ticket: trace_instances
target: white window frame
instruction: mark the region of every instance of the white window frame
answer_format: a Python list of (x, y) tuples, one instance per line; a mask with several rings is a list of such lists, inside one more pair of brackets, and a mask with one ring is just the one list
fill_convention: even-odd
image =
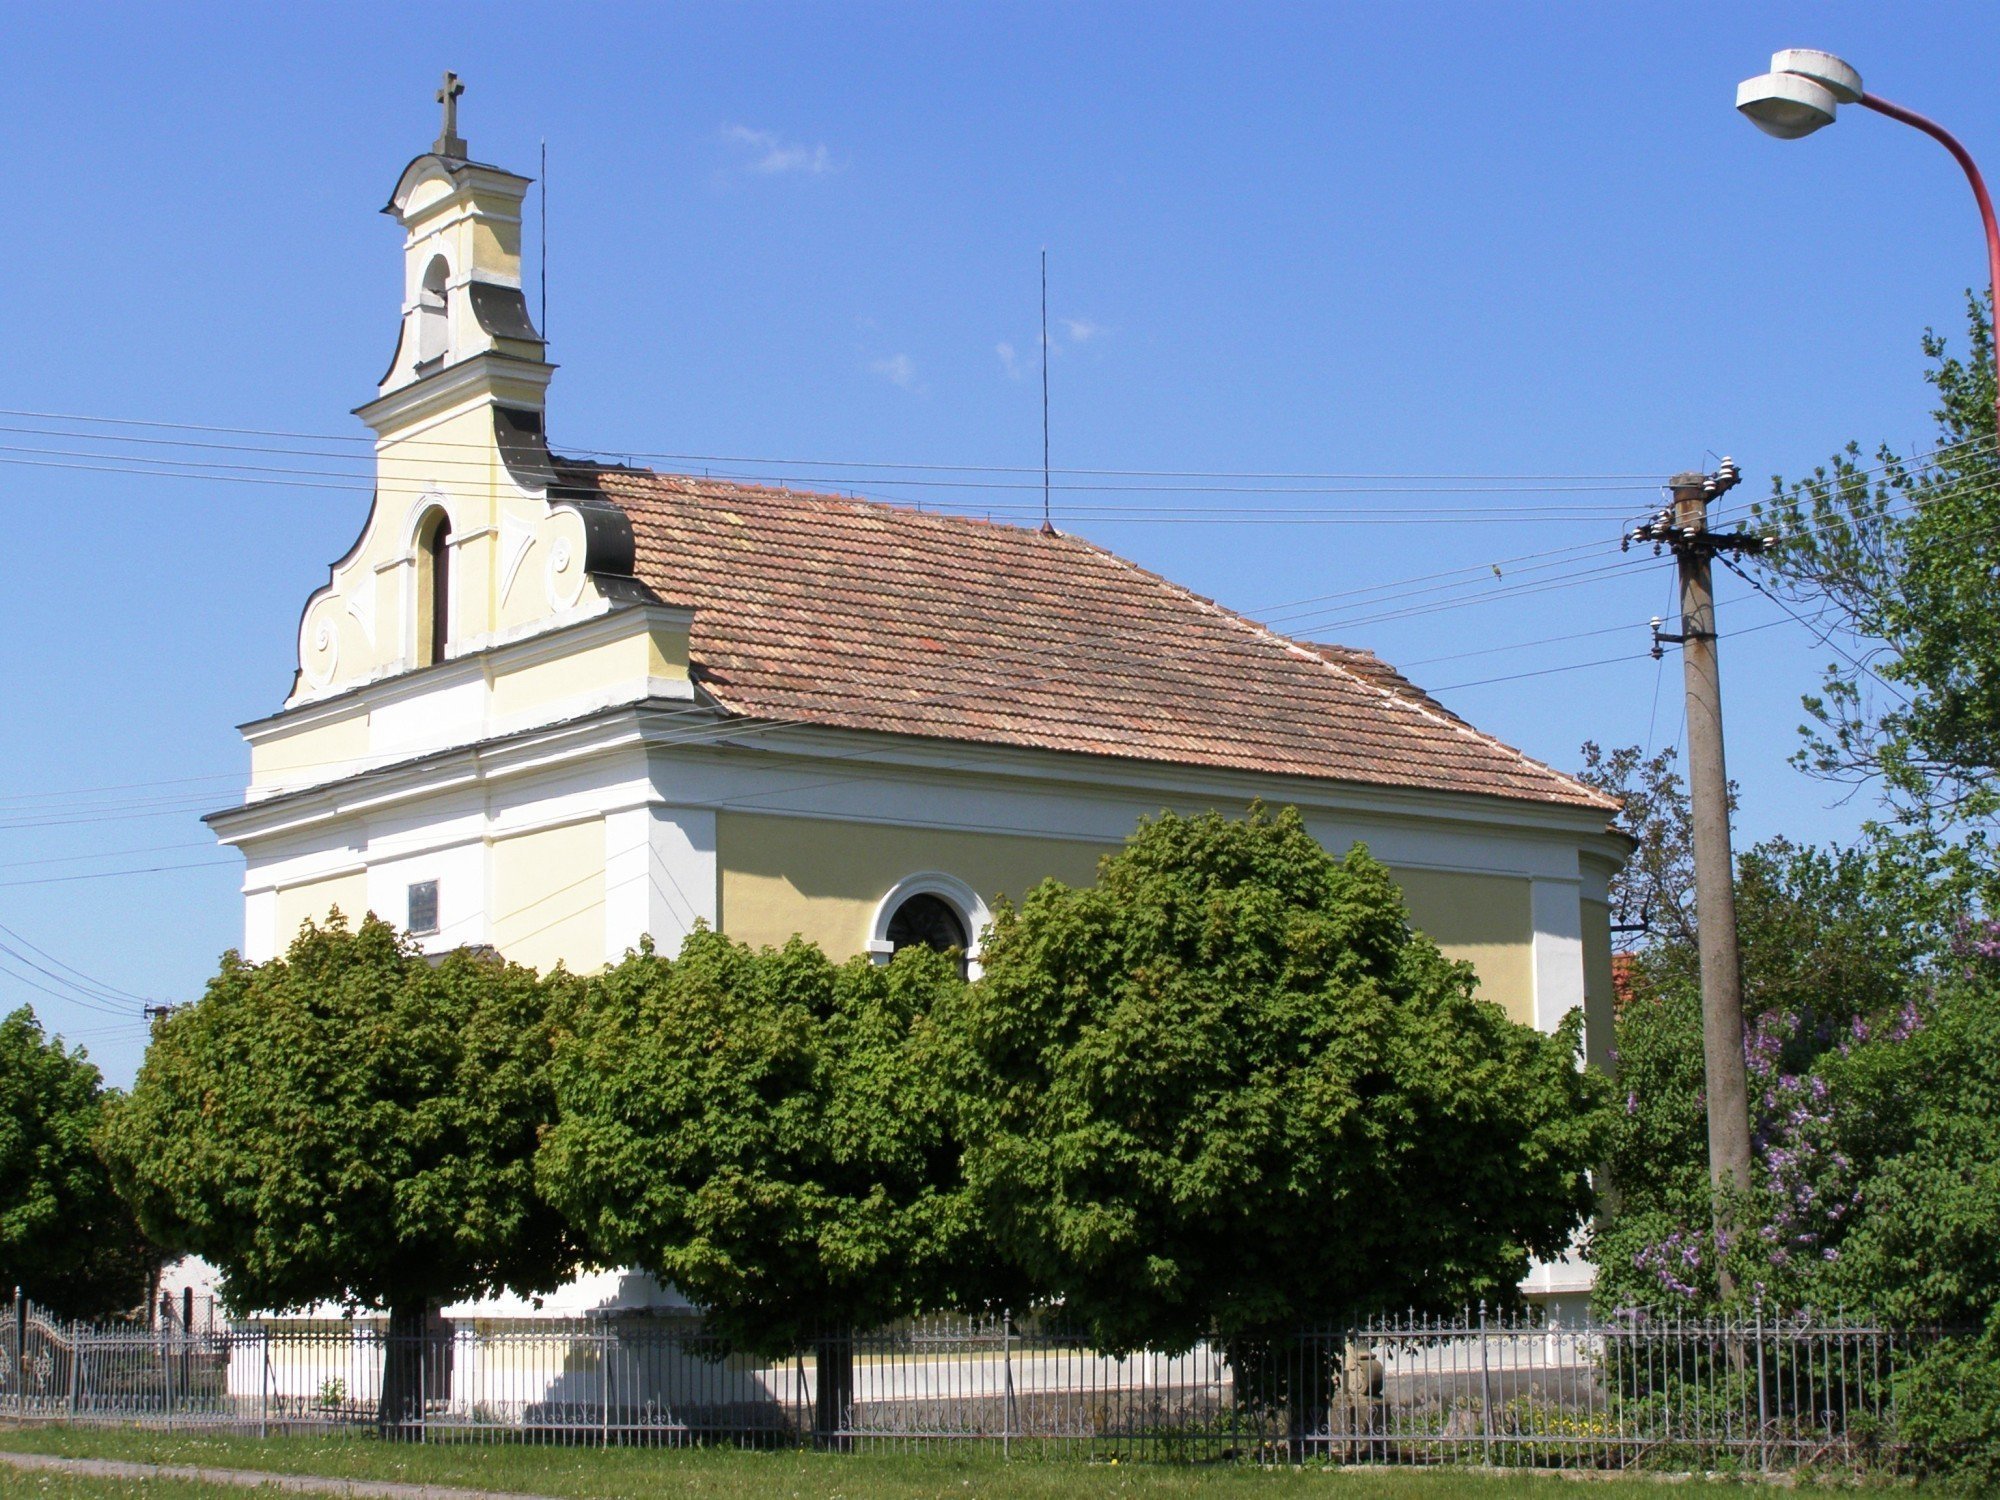
[(981, 977), (984, 935), (992, 920), (991, 910), (975, 889), (959, 878), (937, 870), (909, 875), (891, 887), (878, 903), (874, 913), (867, 950), (873, 962), (886, 965), (895, 952), (887, 934), (890, 923), (902, 903), (915, 896), (930, 895), (943, 900), (955, 910), (968, 933), (967, 970), (969, 979)]

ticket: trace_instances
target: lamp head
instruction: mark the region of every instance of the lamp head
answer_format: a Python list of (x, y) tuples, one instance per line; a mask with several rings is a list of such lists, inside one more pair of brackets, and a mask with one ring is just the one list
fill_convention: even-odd
[(1839, 103), (1856, 103), (1864, 96), (1859, 72), (1833, 54), (1811, 49), (1782, 49), (1772, 56), (1772, 71), (1739, 84), (1736, 107), (1763, 131), (1781, 139), (1798, 139), (1834, 122)]

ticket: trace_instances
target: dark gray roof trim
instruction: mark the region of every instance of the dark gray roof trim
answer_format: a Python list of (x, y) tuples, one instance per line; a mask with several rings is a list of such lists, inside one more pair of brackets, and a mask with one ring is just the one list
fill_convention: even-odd
[(554, 474), (544, 431), (542, 414), (535, 410), (494, 406), (493, 415), (496, 445), (510, 475), (524, 490), (544, 490), (553, 482)]
[[(575, 511), (583, 522), (585, 537), (585, 569), (588, 574), (625, 578), (633, 576), (636, 551), (631, 521), (622, 507), (600, 492), (567, 485), (558, 489), (540, 411), (496, 406), (492, 412), (497, 446), (511, 477), (525, 489), (544, 491), (551, 506)], [(651, 598), (651, 590), (644, 590), (640, 597)]]
[(481, 328), (490, 336), (538, 343), (542, 341), (530, 318), (524, 294), (520, 289), (476, 280), (466, 284), (471, 307)]
[(400, 212), (396, 201), (402, 194), (404, 185), (418, 168), (427, 162), (435, 161), (455, 183), (469, 170), (478, 169), (508, 178), (526, 185), (534, 180), (492, 164), (438, 155), (434, 152), (428, 152), (413, 159), (399, 176), (396, 188), (392, 193), (390, 200), (379, 212), (392, 216), (398, 216)]

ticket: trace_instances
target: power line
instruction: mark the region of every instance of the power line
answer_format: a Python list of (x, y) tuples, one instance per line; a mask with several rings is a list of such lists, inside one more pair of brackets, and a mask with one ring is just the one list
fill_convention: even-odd
[(105, 999), (138, 1004), (149, 1003), (147, 997), (130, 993), (95, 978), (35, 944), (16, 931), (0, 923), (0, 932), (69, 974)]
[[(1604, 666), (1651, 659), (1650, 650), (1526, 671), (1484, 679), (1438, 686), (1427, 690), (1433, 693), (1450, 692), (1472, 687), (1492, 685)], [(1728, 638), (1733, 639), (1782, 625), (1786, 620), (1769, 620), (1731, 632)]]
[[(1569, 587), (1623, 571), (1618, 565), (1587, 569), (1568, 577), (1455, 598), (1447, 598), (1424, 605), (1324, 621), (1315, 628), (1343, 630), (1431, 614), (1488, 602), (1501, 602), (1521, 596)], [(1358, 607), (1371, 610), (1400, 598), (1465, 590), (1485, 583), (1481, 576), (1453, 581), (1368, 600)], [(1961, 498), (2000, 493), (2000, 481), (1985, 485), (1956, 488), (1950, 493)], [(1293, 627), (1321, 615), (1340, 613), (1335, 608), (1274, 617)], [(1780, 543), (1819, 533), (1828, 528), (1808, 526), (1779, 537)], [(1461, 574), (1480, 574), (1487, 565), (1474, 564), (1439, 576), (1452, 577)], [(1519, 571), (1531, 573), (1546, 571), (1561, 564), (1546, 562)], [(1915, 514), (1914, 501), (1911, 510), (1883, 513), (1887, 520)], [(1584, 548), (1556, 549), (1558, 553), (1573, 552)], [(1965, 536), (1982, 535), (1977, 529)]]
[[(1065, 512), (1084, 519), (1127, 524), (1508, 524), (1605, 521), (1630, 512), (1549, 504), (1496, 513), (1489, 507), (1283, 507), (1119, 506), (1101, 503), (1070, 507)], [(105, 464), (11, 456), (0, 458), (0, 465), (108, 474), (147, 479), (175, 479), (211, 484), (224, 483), (340, 491), (359, 494), (420, 496), (432, 492), (432, 487), (353, 484), (303, 478), (275, 478), (237, 473), (211, 473), (178, 468), (136, 468), (128, 464)], [(1008, 516), (1032, 515), (1026, 505), (967, 501), (945, 506), (934, 501), (931, 508), (969, 519), (998, 512)], [(891, 505), (898, 502), (814, 491), (814, 498)], [(759, 482), (738, 476), (709, 476), (718, 482), (746, 486)], [(573, 488), (554, 486), (550, 497), (559, 499)], [(1342, 493), (1289, 490), (1268, 493)], [(1067, 491), (1078, 487), (1056, 486)]]
[(120, 870), (90, 872), (79, 874), (0, 881), (0, 888), (13, 888), (59, 884), (204, 868), (238, 868), (234, 859), (223, 859), (167, 864)]
[[(1446, 570), (1253, 608), (1250, 612), (1272, 623), (1305, 616), (1330, 612), (1326, 610), (1302, 610), (1303, 606), (1341, 601), (1397, 590), (1409, 585), (1454, 578), (1464, 574), (1477, 575), (1470, 582), (1483, 582), (1486, 574), (1493, 568), (1505, 569), (1554, 557), (1565, 557), (1596, 549), (1602, 544), (1595, 542), (1584, 542), (1496, 560), (1470, 563)], [(2000, 437), (1972, 439), (1958, 445), (1945, 445), (1936, 451), (1940, 453), (1971, 447), (1983, 447), (2000, 441)], [(1881, 472), (1890, 465), (1880, 465), (1875, 468), (1857, 472), (1863, 475)], [(1758, 503), (1745, 501), (1745, 508)]]
[(196, 848), (212, 849), (216, 847), (213, 839), (165, 845), (143, 846), (139, 848), (105, 851), (64, 856), (51, 856), (26, 860), (0, 862), (0, 872), (43, 867), (54, 864), (67, 864), (168, 852), (181, 852)]
[(1912, 702), (1911, 695), (1900, 685), (1886, 678), (1872, 666), (1854, 655), (1832, 638), (1830, 633), (1824, 632), (1768, 590), (1726, 555), (1716, 558), (1726, 568), (1768, 601), (1778, 606), (1787, 615), (1810, 632), (1820, 644), (1837, 652), (1858, 670), (1864, 672), (1900, 698), (1907, 705)]
[[(1057, 468), (1053, 473), (1083, 477), (1335, 481), (1394, 481), (1491, 482), (1526, 484), (1603, 482), (1589, 487), (1650, 488), (1664, 481), (1657, 473), (1537, 473), (1515, 474), (1274, 471), (1108, 468)], [(565, 444), (569, 451), (613, 456), (657, 458), (680, 462), (822, 469), (874, 469), (893, 472), (1012, 474), (1035, 478), (1040, 468), (1011, 465), (975, 465), (841, 459), (811, 459), (653, 451), (621, 447), (599, 447)], [(0, 416), (25, 419), (361, 445), (372, 445), (375, 439), (353, 434), (331, 434), (186, 423), (161, 420), (0, 408)], [(484, 443), (425, 440), (424, 447), (463, 447), (486, 451)]]

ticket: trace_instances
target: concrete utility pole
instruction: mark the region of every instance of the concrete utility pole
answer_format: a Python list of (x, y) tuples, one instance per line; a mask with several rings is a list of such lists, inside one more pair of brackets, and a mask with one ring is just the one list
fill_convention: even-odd
[[(1654, 655), (1669, 641), (1682, 644), (1687, 712), (1687, 750), (1692, 813), (1710, 1175), (1717, 1197), (1717, 1229), (1729, 1229), (1726, 1199), (1747, 1191), (1752, 1176), (1740, 964), (1733, 884), (1733, 864), (1711, 567), (1711, 558), (1719, 551), (1761, 552), (1770, 545), (1767, 538), (1709, 530), (1708, 509), (1711, 501), (1740, 481), (1740, 471), (1725, 457), (1716, 474), (1681, 473), (1669, 481), (1674, 503), (1631, 534), (1627, 541), (1650, 541), (1675, 552), (1680, 578), (1682, 633), (1671, 636), (1654, 627)], [(1734, 1289), (1726, 1272), (1721, 1277), (1725, 1295)]]

